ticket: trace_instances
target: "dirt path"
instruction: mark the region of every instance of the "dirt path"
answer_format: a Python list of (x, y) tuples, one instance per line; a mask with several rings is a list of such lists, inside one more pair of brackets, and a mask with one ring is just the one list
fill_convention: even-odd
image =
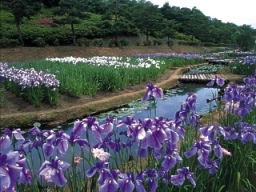
[[(115, 93), (106, 92), (98, 94), (97, 96), (92, 98), (88, 96), (84, 96), (80, 98), (74, 98), (64, 95), (61, 96), (58, 102), (58, 105), (53, 107), (48, 105), (44, 104), (37, 108), (12, 94), (7, 91), (4, 92), (4, 107), (0, 109), (1, 119), (1, 127), (32, 127), (34, 122), (39, 122), (45, 126), (55, 126), (61, 123), (68, 121), (82, 118), (86, 116), (111, 109), (128, 103), (128, 102), (142, 98), (145, 92), (146, 85), (151, 82), (145, 82), (139, 85), (131, 86), (122, 91), (119, 91)], [(184, 69), (180, 68), (172, 68), (174, 69), (169, 69), (166, 73), (161, 75), (154, 83), (156, 86), (164, 88), (170, 88), (176, 86), (178, 83), (178, 78)]]

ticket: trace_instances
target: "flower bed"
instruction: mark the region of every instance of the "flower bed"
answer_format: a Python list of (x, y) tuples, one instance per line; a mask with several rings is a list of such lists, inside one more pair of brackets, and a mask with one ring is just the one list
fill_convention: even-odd
[[(219, 107), (220, 117), (217, 122), (213, 117), (207, 126), (201, 126), (195, 107), (197, 96), (189, 92), (185, 101), (181, 104), (181, 108), (177, 111), (174, 119), (156, 116), (144, 119), (136, 120), (129, 116), (123, 121), (108, 117), (104, 123), (100, 125), (95, 117), (89, 117), (75, 122), (71, 133), (67, 134), (62, 131), (42, 130), (36, 125), (23, 136), (18, 128), (13, 130), (6, 129), (0, 139), (1, 159), (0, 167), (1, 177), (0, 188), (6, 190), (17, 188), (21, 190), (25, 188), (36, 189), (40, 186), (47, 186), (51, 183), (55, 184), (52, 189), (59, 190), (67, 184), (70, 191), (92, 190), (107, 191), (113, 192), (118, 190), (125, 191), (205, 191), (209, 189), (216, 191), (240, 191), (244, 190), (253, 191), (256, 185), (254, 178), (256, 174), (255, 168), (256, 120), (255, 98), (256, 73), (244, 79), (244, 85), (230, 85), (225, 89), (222, 100), (225, 104), (225, 110), (219, 105), (218, 96), (213, 94), (212, 102), (216, 102)], [(160, 89), (149, 83), (143, 100), (150, 100), (153, 104), (164, 95)], [(32, 151), (38, 152), (40, 163), (40, 170), (33, 169), (33, 159), (30, 155)], [(223, 79), (217, 77), (207, 85), (212, 86), (215, 82), (219, 86), (223, 86)], [(70, 151), (70, 162), (64, 162), (60, 156)], [(78, 155), (74, 153), (75, 146), (82, 150)], [(131, 157), (136, 160), (127, 164)], [(119, 131), (121, 127), (125, 127), (126, 131)], [(13, 140), (14, 151), (10, 149)], [(134, 156), (132, 148), (137, 149)], [(123, 136), (126, 140), (120, 140)], [(90, 168), (84, 169), (87, 165)]]

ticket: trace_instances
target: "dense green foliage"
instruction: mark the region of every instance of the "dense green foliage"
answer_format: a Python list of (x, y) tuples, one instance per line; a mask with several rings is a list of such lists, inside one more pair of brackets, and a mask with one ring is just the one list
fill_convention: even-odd
[[(19, 39), (21, 45), (30, 46), (61, 45), (77, 44), (76, 40), (80, 38), (84, 38), (92, 40), (96, 38), (112, 37), (117, 43), (120, 36), (130, 36), (145, 35), (145, 44), (149, 41), (149, 37), (160, 38), (166, 43), (172, 44), (171, 39), (178, 39), (182, 45), (191, 45), (196, 46), (200, 45), (211, 46), (217, 46), (238, 45), (241, 49), (246, 50), (251, 49), (256, 38), (256, 30), (247, 25), (239, 26), (232, 23), (224, 23), (220, 20), (208, 17), (195, 7), (191, 9), (171, 6), (167, 2), (161, 8), (148, 1), (122, 0), (74, 0), (70, 1), (64, 0), (45, 0), (41, 2), (37, 0), (33, 1), (27, 0), (21, 0), (11, 3), (5, 0), (1, 5), (1, 25), (0, 43), (1, 47), (11, 47), (17, 44), (14, 40)], [(120, 42), (114, 45), (119, 46)], [(19, 35), (17, 37), (17, 30)]]

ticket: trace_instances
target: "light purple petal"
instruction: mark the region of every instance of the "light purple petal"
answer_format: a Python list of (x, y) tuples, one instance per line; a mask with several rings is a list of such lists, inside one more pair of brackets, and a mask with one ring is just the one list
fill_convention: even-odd
[(168, 171), (174, 167), (176, 163), (176, 158), (175, 158), (172, 156), (167, 156), (163, 159), (165, 160), (162, 162), (162, 167), (166, 170)]
[(11, 140), (9, 136), (8, 135), (4, 135), (0, 137), (0, 151), (3, 151), (7, 149), (11, 146)]
[(211, 80), (207, 85), (208, 86), (213, 86), (215, 82), (215, 79)]
[(194, 179), (194, 174), (192, 173), (188, 173), (190, 174), (187, 174), (186, 178), (187, 176), (187, 178), (191, 183), (194, 187), (196, 187), (196, 183)]
[(222, 158), (223, 154), (222, 147), (218, 144), (214, 145), (214, 146), (213, 150), (215, 154), (218, 158)]
[(62, 170), (61, 169), (57, 169), (53, 171), (52, 171), (51, 175), (51, 179), (53, 182), (55, 184), (60, 187), (63, 187), (66, 183), (67, 182), (66, 178), (65, 178)]
[(43, 146), (43, 150), (46, 157), (48, 157), (52, 156), (52, 155), (54, 151), (54, 146), (51, 144), (44, 143)]
[(135, 187), (135, 186), (131, 180), (132, 179), (125, 178), (127, 179), (118, 179), (119, 189), (120, 187), (121, 192), (133, 192), (133, 191)]
[(184, 182), (185, 181), (185, 177), (182, 173), (181, 175), (179, 174), (177, 175), (171, 175), (171, 183), (177, 186), (181, 186)]
[(99, 187), (99, 192), (114, 192), (118, 190), (118, 184), (115, 180), (111, 178), (107, 178), (104, 183), (104, 184)]
[(197, 148), (193, 146), (188, 150), (189, 151), (184, 152), (184, 155), (188, 158), (189, 158), (195, 155), (197, 151)]
[(86, 171), (86, 175), (89, 179), (90, 178), (98, 171), (98, 168), (96, 167), (92, 167), (90, 168)]

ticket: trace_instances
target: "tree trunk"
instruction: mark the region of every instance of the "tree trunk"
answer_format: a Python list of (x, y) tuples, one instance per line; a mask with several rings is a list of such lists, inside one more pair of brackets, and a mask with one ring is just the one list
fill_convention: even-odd
[(20, 26), (20, 20), (21, 19), (17, 18), (15, 20), (17, 30), (18, 38), (20, 42), (21, 46), (24, 46), (24, 41), (21, 33)]
[(76, 46), (76, 37), (74, 29), (74, 25), (72, 21), (71, 24), (71, 26), (73, 39), (73, 46)]
[(117, 43), (118, 35), (118, 26), (117, 25), (118, 17), (119, 16), (115, 15), (115, 40)]

